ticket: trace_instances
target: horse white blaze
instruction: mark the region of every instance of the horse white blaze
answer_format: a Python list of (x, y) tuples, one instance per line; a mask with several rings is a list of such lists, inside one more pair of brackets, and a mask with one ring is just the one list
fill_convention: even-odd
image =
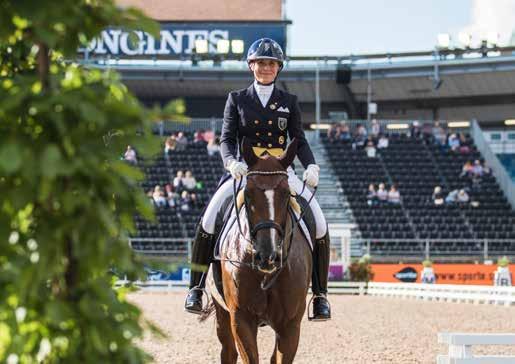
[[(267, 199), (269, 211), (269, 219), (273, 221), (274, 221), (275, 216), (274, 203), (274, 190), (270, 189), (264, 192)], [(271, 234), (271, 238), (272, 250), (273, 252), (275, 249), (276, 236), (277, 232), (276, 229), (271, 228), (273, 229), (270, 229)]]

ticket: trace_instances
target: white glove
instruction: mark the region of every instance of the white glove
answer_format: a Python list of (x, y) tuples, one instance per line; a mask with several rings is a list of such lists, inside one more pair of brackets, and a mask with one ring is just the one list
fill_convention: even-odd
[(230, 173), (234, 179), (238, 179), (246, 175), (247, 173), (248, 168), (246, 164), (235, 160), (231, 160), (233, 161), (230, 161), (226, 168)]
[(311, 187), (315, 187), (318, 185), (319, 179), (319, 173), (320, 169), (318, 165), (314, 164), (310, 164), (304, 172), (303, 176), (303, 180), (305, 180), (307, 185)]

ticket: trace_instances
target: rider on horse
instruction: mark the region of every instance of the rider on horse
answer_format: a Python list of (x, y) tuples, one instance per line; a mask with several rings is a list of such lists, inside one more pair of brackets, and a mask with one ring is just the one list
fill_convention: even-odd
[[(319, 178), (319, 168), (303, 132), (297, 97), (275, 87), (275, 81), (284, 64), (284, 54), (279, 44), (272, 39), (262, 38), (251, 44), (247, 54), (247, 63), (255, 78), (254, 83), (247, 88), (229, 93), (225, 108), (221, 139), (221, 152), (225, 168), (234, 179), (246, 178), (247, 166), (241, 157), (241, 144), (243, 137), (251, 139), (254, 152), (260, 157), (264, 152), (279, 157), (287, 147), (287, 138), (299, 140), (297, 157), (305, 168), (303, 179), (308, 186), (316, 188)], [(229, 179), (225, 179), (211, 199), (199, 224), (193, 245), (190, 289), (184, 305), (187, 312), (202, 313), (203, 273), (212, 261), (215, 242), (215, 223), (218, 212), (225, 200), (233, 194), (233, 184)], [(328, 320), (331, 316), (330, 307), (327, 297), (327, 286), (330, 243), (326, 220), (317, 201), (313, 198), (310, 204), (316, 224), (316, 238), (313, 248), (313, 262), (312, 289), (314, 294), (313, 305), (313, 320)], [(291, 188), (307, 200), (311, 198), (311, 193), (296, 176), (294, 170), (288, 167), (288, 181)]]

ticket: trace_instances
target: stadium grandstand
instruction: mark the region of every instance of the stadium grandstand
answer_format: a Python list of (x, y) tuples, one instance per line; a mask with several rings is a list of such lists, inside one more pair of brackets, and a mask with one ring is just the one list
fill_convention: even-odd
[[(306, 133), (322, 171), (318, 198), (334, 234), (332, 259), (338, 263), (367, 253), (378, 262), (420, 261), (425, 258), (443, 261), (470, 262), (483, 261), (504, 255), (515, 257), (515, 71), (515, 47), (501, 47), (484, 43), (476, 48), (458, 48), (440, 47), (422, 52), (331, 56), (289, 57), (278, 86), (298, 96)], [(158, 222), (153, 224), (136, 217), (138, 233), (130, 240), (135, 251), (156, 255), (187, 255), (196, 223), (224, 171), (219, 154), (212, 150), (221, 130), (223, 108), (228, 91), (247, 87), (251, 80), (243, 55), (252, 40), (266, 36), (273, 37), (287, 50), (287, 27), (291, 22), (285, 18), (281, 0), (264, 1), (268, 11), (240, 14), (238, 6), (218, 8), (212, 1), (202, 2), (203, 14), (187, 13), (177, 0), (178, 16), (152, 3), (124, 0), (122, 4), (139, 5), (161, 23), (161, 39), (156, 39), (143, 32), (139, 32), (140, 45), (132, 49), (123, 30), (107, 29), (99, 39), (81, 50), (81, 61), (91, 67), (117, 69), (129, 89), (146, 105), (163, 104), (175, 98), (184, 98), (191, 121), (188, 125), (165, 120), (155, 125), (156, 140), (164, 150), (152, 159), (137, 161), (147, 177), (142, 187), (156, 204)], [(190, 171), (196, 182), (188, 188), (179, 182), (183, 177), (177, 174)], [(297, 162), (297, 174), (303, 171)], [(375, 196), (369, 191), (373, 184)]]

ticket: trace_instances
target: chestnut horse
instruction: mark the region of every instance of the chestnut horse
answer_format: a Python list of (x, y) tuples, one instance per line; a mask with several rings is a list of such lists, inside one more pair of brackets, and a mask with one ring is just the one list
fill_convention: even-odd
[(243, 198), (236, 202), (236, 214), (239, 218), (227, 234), (220, 251), (220, 263), (224, 302), (220, 302), (214, 297), (213, 304), (216, 311), (217, 334), (222, 346), (221, 363), (236, 363), (239, 353), (244, 363), (259, 364), (257, 340), (258, 326), (269, 325), (276, 333), (275, 347), (270, 363), (292, 363), (298, 347), (302, 319), (306, 308), (306, 299), (311, 276), (312, 264), (310, 246), (300, 229), (296, 215), (290, 205), (291, 198), (287, 170), (296, 156), (297, 143), (294, 139), (280, 158), (269, 155), (257, 157), (248, 143), (243, 140), (242, 154), (249, 168), (243, 193)]

